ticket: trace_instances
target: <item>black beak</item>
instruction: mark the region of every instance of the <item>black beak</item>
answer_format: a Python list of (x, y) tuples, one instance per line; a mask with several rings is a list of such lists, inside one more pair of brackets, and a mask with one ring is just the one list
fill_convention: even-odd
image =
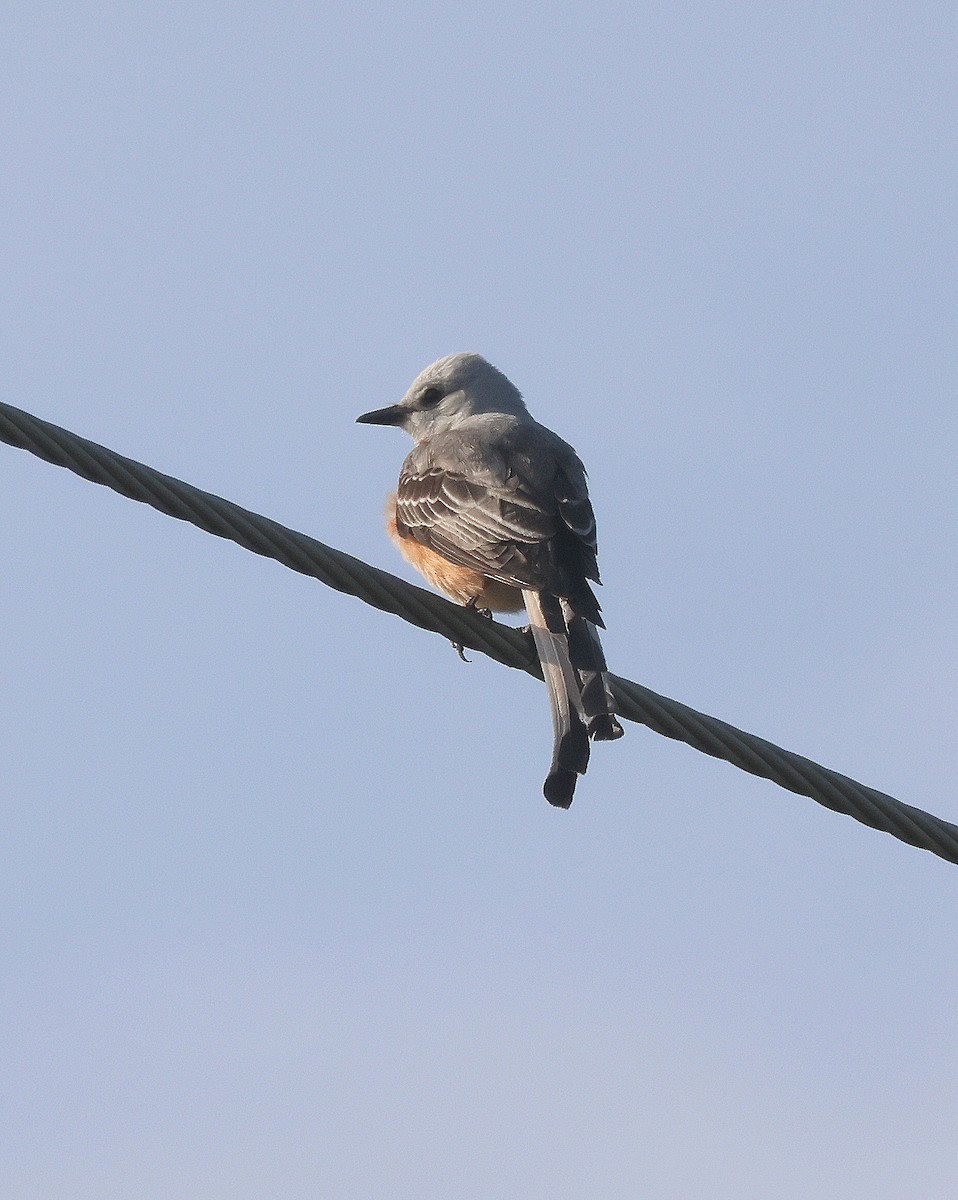
[(398, 425), (402, 423), (406, 415), (406, 411), (397, 404), (363, 414), (356, 419), (356, 423), (383, 425)]

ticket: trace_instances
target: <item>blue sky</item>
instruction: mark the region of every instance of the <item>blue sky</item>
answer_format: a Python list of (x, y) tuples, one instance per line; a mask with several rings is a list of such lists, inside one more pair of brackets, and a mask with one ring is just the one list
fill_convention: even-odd
[[(478, 349), (515, 380), (534, 414), (574, 444), (588, 466), (597, 516), (612, 669), (955, 821), (955, 387), (955, 9), (945, 4), (505, 6), (217, 4), (12, 4), (0, 39), (4, 180), (0, 211), (0, 398), (404, 575), (380, 516), (408, 445), (397, 431), (355, 427), (356, 414), (397, 400), (419, 369), (442, 353)], [(552, 737), (542, 687), (479, 657), (465, 667), (445, 643), (252, 555), (0, 445), (4, 729), (0, 1191), (11, 1198), (432, 1197), (893, 1200), (954, 1195), (958, 1038), (955, 868), (640, 728), (597, 752), (569, 813), (553, 811), (539, 793)]]

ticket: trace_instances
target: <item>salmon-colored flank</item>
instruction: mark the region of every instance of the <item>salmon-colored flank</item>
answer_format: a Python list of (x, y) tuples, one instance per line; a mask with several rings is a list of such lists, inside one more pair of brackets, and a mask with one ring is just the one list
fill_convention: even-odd
[(476, 608), (499, 612), (518, 612), (524, 607), (521, 590), (487, 578), (478, 571), (451, 562), (433, 550), (401, 534), (397, 528), (396, 511), (396, 497), (393, 493), (388, 499), (386, 510), (386, 527), (390, 537), (406, 560), (435, 588), (460, 605), (473, 604)]

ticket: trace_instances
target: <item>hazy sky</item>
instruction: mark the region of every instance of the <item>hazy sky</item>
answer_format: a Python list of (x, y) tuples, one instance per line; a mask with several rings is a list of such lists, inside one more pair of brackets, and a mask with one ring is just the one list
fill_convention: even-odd
[[(478, 349), (515, 380), (535, 414), (574, 444), (590, 468), (612, 669), (956, 822), (956, 255), (958, 9), (947, 3), (481, 5), (14, 3), (1, 23), (0, 398), (406, 576), (380, 518), (408, 443), (398, 431), (355, 426), (356, 414), (397, 400), (420, 368), (443, 353)], [(365, 1200), (689, 1200), (952, 1200), (958, 1156), (958, 869), (643, 729), (597, 749), (568, 814), (541, 798), (552, 733), (541, 686), (346, 597), (24, 454), (0, 445), (3, 821), (0, 843), (0, 1193), (8, 1200)]]

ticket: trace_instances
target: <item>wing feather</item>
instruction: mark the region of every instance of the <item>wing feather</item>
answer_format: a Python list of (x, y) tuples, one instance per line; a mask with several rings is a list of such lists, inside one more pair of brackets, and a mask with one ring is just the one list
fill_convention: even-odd
[(396, 511), (398, 531), (461, 566), (478, 570), (495, 581), (522, 589), (532, 589), (567, 598), (580, 615), (600, 625), (599, 607), (587, 580), (598, 582), (595, 523), (583, 467), (573, 449), (537, 424), (513, 424), (491, 436), (488, 428), (466, 429), (418, 443), (402, 467), (397, 494)]
[[(459, 565), (476, 569), (496, 581), (516, 587), (535, 588), (563, 595), (582, 593), (581, 577), (596, 578), (594, 549), (595, 525), (587, 495), (577, 495), (561, 481), (554, 495), (541, 499), (526, 492), (518, 480), (510, 479), (508, 491), (500, 490), (446, 468), (434, 466), (418, 472), (407, 464), (399, 477), (396, 512), (399, 531)], [(570, 544), (578, 551), (570, 563)]]

